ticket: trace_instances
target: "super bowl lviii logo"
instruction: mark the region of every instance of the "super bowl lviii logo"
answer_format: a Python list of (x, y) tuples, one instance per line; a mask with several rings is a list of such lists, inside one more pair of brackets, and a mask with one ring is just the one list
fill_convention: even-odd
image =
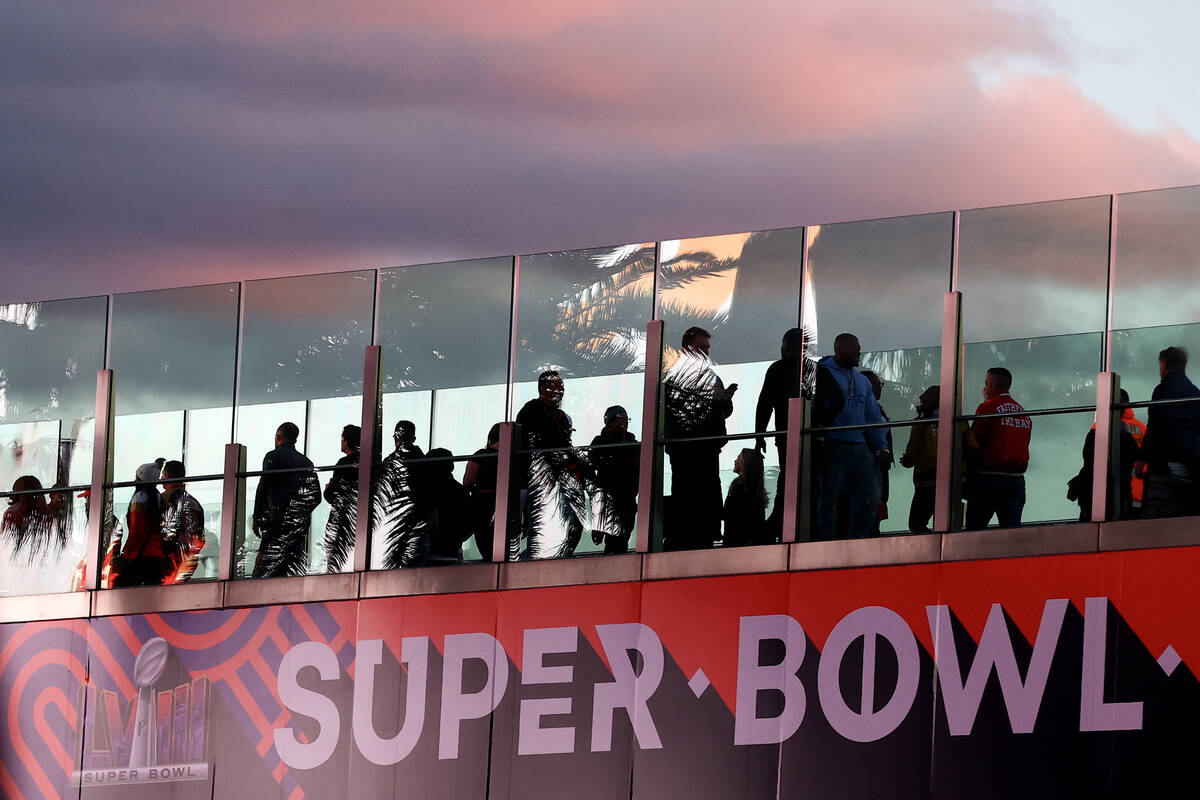
[(116, 691), (99, 689), (90, 683), (81, 689), (83, 722), (78, 728), (84, 735), (81, 769), (72, 772), (72, 784), (78, 786), (154, 783), (208, 779), (209, 767), (205, 760), (208, 679), (202, 677), (173, 686), (159, 687), (168, 663), (169, 644), (158, 636), (144, 643), (134, 662), (132, 681), (136, 694), (126, 703)]

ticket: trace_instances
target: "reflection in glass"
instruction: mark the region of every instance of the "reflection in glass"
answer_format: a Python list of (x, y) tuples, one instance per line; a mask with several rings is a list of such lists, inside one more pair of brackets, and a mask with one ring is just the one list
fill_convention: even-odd
[[(799, 326), (801, 266), (806, 237), (802, 228), (796, 228), (662, 242), (659, 249), (662, 266), (660, 308), (664, 326), (664, 375), (665, 387), (686, 387), (694, 377), (709, 373), (720, 376), (722, 387), (740, 386), (742, 394), (733, 397), (720, 433), (785, 430), (787, 422), (779, 395), (789, 393), (788, 387), (773, 393), (767, 382), (767, 370), (780, 351), (785, 334)], [(705, 546), (711, 529), (692, 544), (670, 539), (671, 517), (683, 511), (684, 520), (678, 531), (689, 529), (690, 497), (702, 497), (706, 519), (713, 517), (719, 530), (721, 505), (737, 475), (734, 466), (746, 441), (714, 441), (669, 447), (663, 485), (674, 487), (665, 505), (666, 546)], [(707, 366), (680, 357), (683, 334), (694, 326), (711, 334)], [(769, 494), (775, 494), (782, 462), (775, 448), (767, 449), (763, 479)], [(763, 539), (777, 539), (782, 529), (782, 501), (773, 509)], [(698, 473), (691, 473), (687, 465), (679, 478), (674, 473), (684, 464), (692, 464), (693, 449), (705, 467)]]
[[(1095, 374), (1102, 368), (1107, 297), (1110, 198), (1091, 198), (969, 211), (961, 213), (958, 285), (963, 294), (962, 319), (963, 346), (962, 394), (964, 411), (970, 412), (991, 368), (1003, 368), (1012, 375), (1011, 396), (1026, 410), (1095, 405)], [(1066, 498), (1067, 464), (1078, 464), (1078, 455), (1087, 427), (1074, 436), (1065, 433), (1075, 416), (1033, 417), (1027, 469), (988, 468), (987, 447), (969, 476), (968, 507), (973, 489), (994, 479), (979, 475), (996, 473), (1025, 492), (1022, 523), (1063, 520), (1077, 516), (1078, 508)]]
[(509, 535), (509, 560), (519, 560), (567, 557), (573, 555), (581, 539), (588, 517), (584, 459), (572, 445), (573, 420), (562, 408), (565, 391), (564, 381), (557, 371), (547, 370), (538, 377), (538, 397), (527, 402), (515, 416), (521, 439), (515, 464), (520, 481), (523, 549), (520, 539)]
[[(246, 444), (249, 469), (280, 470), (280, 474), (249, 479), (246, 489), (256, 497), (249, 527), (253, 533), (241, 549), (242, 572), (262, 577), (316, 573), (328, 568), (324, 546), (331, 506), (323, 502), (323, 489), (313, 464), (331, 468), (344, 454), (340, 448), (342, 428), (360, 421), (363, 354), (372, 337), (375, 276), (373, 270), (246, 282), (244, 297), (244, 315), (237, 420), (237, 440)], [(334, 529), (344, 526), (344, 518), (335, 515)], [(337, 553), (344, 569), (350, 554)]]
[[(808, 227), (808, 267), (805, 275), (803, 321), (812, 358), (806, 362), (807, 372), (815, 381), (816, 358), (833, 352), (833, 337), (846, 331), (856, 335), (863, 349), (859, 370), (875, 375), (881, 384), (877, 399), (885, 419), (906, 419), (939, 380), (940, 370), (941, 312), (944, 292), (949, 288), (953, 229), (953, 214), (931, 214), (918, 216)], [(911, 477), (894, 472), (894, 463), (888, 458), (880, 468), (880, 513), (872, 528), (879, 532), (929, 529), (924, 508), (932, 511), (932, 491), (936, 461), (928, 463), (931, 426), (900, 426), (887, 431), (888, 449), (892, 454), (906, 452), (911, 443), (918, 452), (911, 457), (921, 464)], [(925, 413), (937, 414), (936, 391), (933, 403), (925, 405)]]
[(238, 306), (238, 284), (221, 284), (115, 295), (113, 299), (112, 334), (109, 365), (114, 371), (114, 475), (130, 475), (139, 464), (161, 457), (183, 461), (192, 475), (220, 473), (221, 449), (232, 437)]
[[(412, 266), (381, 271), (379, 342), (382, 348), (383, 388), (383, 427), (385, 441), (392, 440), (399, 424), (404, 432), (406, 458), (440, 451), (462, 457), (485, 445), (488, 431), (505, 416), (512, 290), (512, 258), (496, 258), (440, 264)], [(459, 525), (448, 498), (475, 491), (465, 486), (467, 461), (430, 461), (426, 486), (413, 487), (409, 466), (400, 464), (399, 456), (387, 465), (384, 482), (377, 484), (377, 491), (387, 493), (374, 499), (388, 523), (372, 547), (374, 566), (455, 563), (460, 545), (466, 561), (492, 555), (490, 537), (480, 537), (486, 548), (480, 551), (474, 538), (451, 545)], [(494, 504), (494, 485), (485, 498)], [(420, 544), (421, 534), (429, 537), (426, 548)], [(420, 501), (422, 509), (407, 505)], [(417, 490), (429, 497), (414, 496)], [(481, 505), (473, 496), (469, 503)]]
[(322, 500), (320, 484), (311, 460), (297, 450), (299, 427), (286, 421), (276, 431), (276, 447), (263, 458), (263, 471), (255, 490), (253, 509), (253, 531), (260, 541), (251, 575), (256, 578), (302, 575), (309, 571), (309, 538), (313, 512)]
[[(551, 558), (602, 550), (606, 537), (582, 535), (594, 524), (589, 493), (595, 488), (587, 451), (574, 446), (574, 428), (599, 436), (611, 407), (640, 408), (643, 385), (641, 374), (645, 365), (645, 328), (653, 313), (654, 244), (636, 244), (617, 247), (521, 256), (514, 400), (523, 406), (516, 419), (523, 427), (521, 449), (558, 448), (553, 452), (525, 455), (514, 465), (522, 491), (520, 505), (525, 542), (509, 541), (510, 552), (520, 552), (524, 558)], [(535, 380), (548, 371), (556, 371), (566, 396), (549, 403)]]
[(1196, 291), (1200, 278), (1196, 272), (1200, 261), (1200, 186), (1123, 194), (1118, 197), (1119, 224), (1116, 233), (1116, 276), (1113, 303), (1113, 326), (1117, 329), (1125, 329), (1200, 323), (1200, 294)]
[(1159, 382), (1158, 354), (1170, 346), (1187, 348), (1192, 354), (1200, 352), (1200, 299), (1196, 266), (1200, 265), (1200, 186), (1125, 194), (1118, 197), (1120, 221), (1116, 233), (1116, 269), (1113, 302), (1112, 368), (1134, 401), (1147, 400)]
[(0, 596), (6, 596), (73, 591), (82, 588), (81, 566), (86, 544), (87, 500), (74, 491), (40, 492), (41, 482), (34, 476), (21, 476), (11, 485), (12, 491), (22, 493), (0, 497), (3, 515), (0, 519)]
[(45, 487), (80, 484), (89, 481), (97, 371), (103, 368), (107, 299), (100, 297), (37, 303), (19, 303), (0, 306), (0, 488), (7, 488), (22, 475), (33, 475)]

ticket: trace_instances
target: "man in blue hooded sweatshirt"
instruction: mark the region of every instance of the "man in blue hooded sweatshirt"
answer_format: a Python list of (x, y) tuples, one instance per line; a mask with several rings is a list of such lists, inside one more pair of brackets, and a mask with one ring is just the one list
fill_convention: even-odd
[[(867, 538), (877, 515), (881, 489), (879, 479), (878, 458), (887, 457), (886, 430), (881, 427), (866, 430), (834, 431), (821, 435), (824, 457), (818, 477), (818, 534), (823, 541), (836, 538), (839, 495), (844, 492), (849, 498), (849, 517), (847, 531), (849, 538)], [(854, 334), (842, 333), (834, 341), (834, 355), (823, 358), (819, 364), (833, 380), (823, 382), (832, 393), (834, 385), (842, 397), (841, 410), (827, 423), (831, 427), (850, 426), (885, 422), (868, 379), (855, 369), (860, 362), (861, 346)]]

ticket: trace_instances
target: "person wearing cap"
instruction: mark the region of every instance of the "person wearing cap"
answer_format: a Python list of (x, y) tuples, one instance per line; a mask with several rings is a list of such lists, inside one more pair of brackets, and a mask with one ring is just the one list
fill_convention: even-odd
[(128, 507), (126, 518), (126, 538), (120, 550), (113, 587), (160, 585), (173, 570), (173, 566), (164, 548), (161, 526), (163, 514), (163, 502), (157, 487), (164, 458), (138, 466), (135, 475), (136, 487)]
[(604, 414), (604, 427), (591, 443), (591, 462), (595, 471), (593, 499), (595, 526), (592, 531), (593, 544), (600, 545), (603, 541), (605, 554), (627, 553), (636, 518), (639, 481), (640, 455), (636, 437), (628, 431), (629, 417), (623, 406), (616, 405), (608, 408)]

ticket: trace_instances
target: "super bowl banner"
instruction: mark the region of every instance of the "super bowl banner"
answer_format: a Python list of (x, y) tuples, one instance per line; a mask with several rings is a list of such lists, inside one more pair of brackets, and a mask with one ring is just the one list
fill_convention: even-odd
[(0, 730), (0, 795), (6, 798), (328, 798), (359, 797), (527, 798), (1088, 797), (1175, 795), (1197, 785), (1200, 691), (1192, 669), (1200, 657), (1199, 547), (1102, 554), (397, 598), (0, 626), (0, 693), (5, 721)]

